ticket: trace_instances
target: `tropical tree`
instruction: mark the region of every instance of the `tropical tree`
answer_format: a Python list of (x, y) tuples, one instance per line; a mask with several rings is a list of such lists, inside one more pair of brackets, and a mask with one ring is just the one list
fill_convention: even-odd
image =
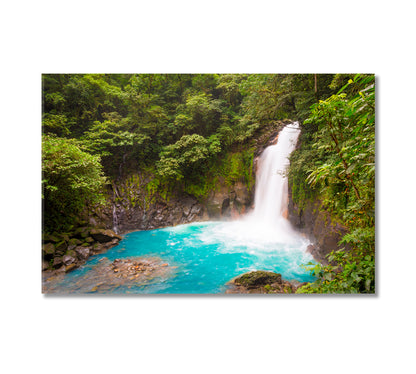
[(44, 231), (51, 231), (64, 229), (75, 220), (87, 205), (97, 204), (103, 201), (102, 189), (106, 181), (103, 174), (99, 156), (92, 155), (82, 150), (82, 146), (77, 141), (48, 135), (42, 136), (42, 176), (44, 219)]

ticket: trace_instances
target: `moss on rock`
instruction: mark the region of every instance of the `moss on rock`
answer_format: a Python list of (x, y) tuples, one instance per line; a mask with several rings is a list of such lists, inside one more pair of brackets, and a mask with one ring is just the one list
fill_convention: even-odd
[(261, 286), (269, 285), (275, 283), (282, 284), (282, 278), (281, 274), (271, 272), (267, 271), (255, 271), (248, 273), (244, 274), (234, 279), (234, 284), (241, 285), (248, 288), (253, 288)]

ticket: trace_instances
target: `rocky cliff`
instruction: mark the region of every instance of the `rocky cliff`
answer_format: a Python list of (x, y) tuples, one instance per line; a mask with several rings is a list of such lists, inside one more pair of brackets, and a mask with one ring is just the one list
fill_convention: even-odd
[(308, 249), (315, 259), (323, 264), (327, 264), (326, 256), (331, 252), (343, 248), (350, 249), (350, 246), (344, 244), (340, 245), (338, 244), (341, 239), (348, 231), (346, 227), (332, 218), (328, 211), (326, 211), (319, 200), (303, 202), (304, 206), (302, 207), (294, 203), (292, 199), (291, 187), (289, 184), (289, 195), (288, 218), (296, 230), (305, 234), (313, 244)]

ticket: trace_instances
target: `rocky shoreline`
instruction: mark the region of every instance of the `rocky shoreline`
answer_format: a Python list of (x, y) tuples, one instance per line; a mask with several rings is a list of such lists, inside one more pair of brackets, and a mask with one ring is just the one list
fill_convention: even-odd
[(117, 245), (122, 238), (113, 231), (108, 229), (100, 229), (88, 227), (80, 227), (71, 233), (61, 233), (45, 234), (43, 238), (42, 253), (42, 270), (44, 279), (62, 273), (67, 273), (79, 267), (85, 263), (89, 257), (103, 252)]

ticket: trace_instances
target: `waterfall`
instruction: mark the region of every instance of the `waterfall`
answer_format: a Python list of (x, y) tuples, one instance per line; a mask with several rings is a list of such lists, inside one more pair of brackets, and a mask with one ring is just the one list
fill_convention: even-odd
[(113, 218), (113, 230), (117, 235), (118, 233), (118, 219), (116, 205), (114, 202), (113, 206), (113, 210), (112, 214)]
[(239, 245), (249, 248), (253, 251), (272, 251), (276, 248), (305, 248), (309, 242), (300, 236), (292, 227), (287, 218), (288, 198), (287, 168), (289, 164), (289, 156), (296, 146), (297, 139), (300, 133), (299, 124), (295, 122), (284, 127), (279, 134), (277, 144), (267, 147), (258, 159), (256, 176), (255, 197), (255, 203), (254, 210), (235, 221), (224, 222), (204, 236), (203, 240), (207, 242), (214, 240), (220, 240), (226, 243), (232, 243), (232, 246)]
[(258, 165), (256, 177), (255, 198), (255, 204), (252, 219), (267, 225), (276, 225), (283, 220), (287, 218), (288, 196), (288, 187), (286, 171), (289, 165), (289, 156), (295, 148), (300, 131), (298, 121), (284, 127), (279, 134), (277, 144), (267, 147), (262, 154), (258, 161)]
[(117, 186), (114, 184), (112, 184), (113, 194), (113, 203), (112, 216), (113, 226), (113, 230), (116, 234), (120, 233), (118, 231), (118, 219), (116, 203), (117, 201), (117, 197), (119, 197), (118, 191), (117, 190)]

